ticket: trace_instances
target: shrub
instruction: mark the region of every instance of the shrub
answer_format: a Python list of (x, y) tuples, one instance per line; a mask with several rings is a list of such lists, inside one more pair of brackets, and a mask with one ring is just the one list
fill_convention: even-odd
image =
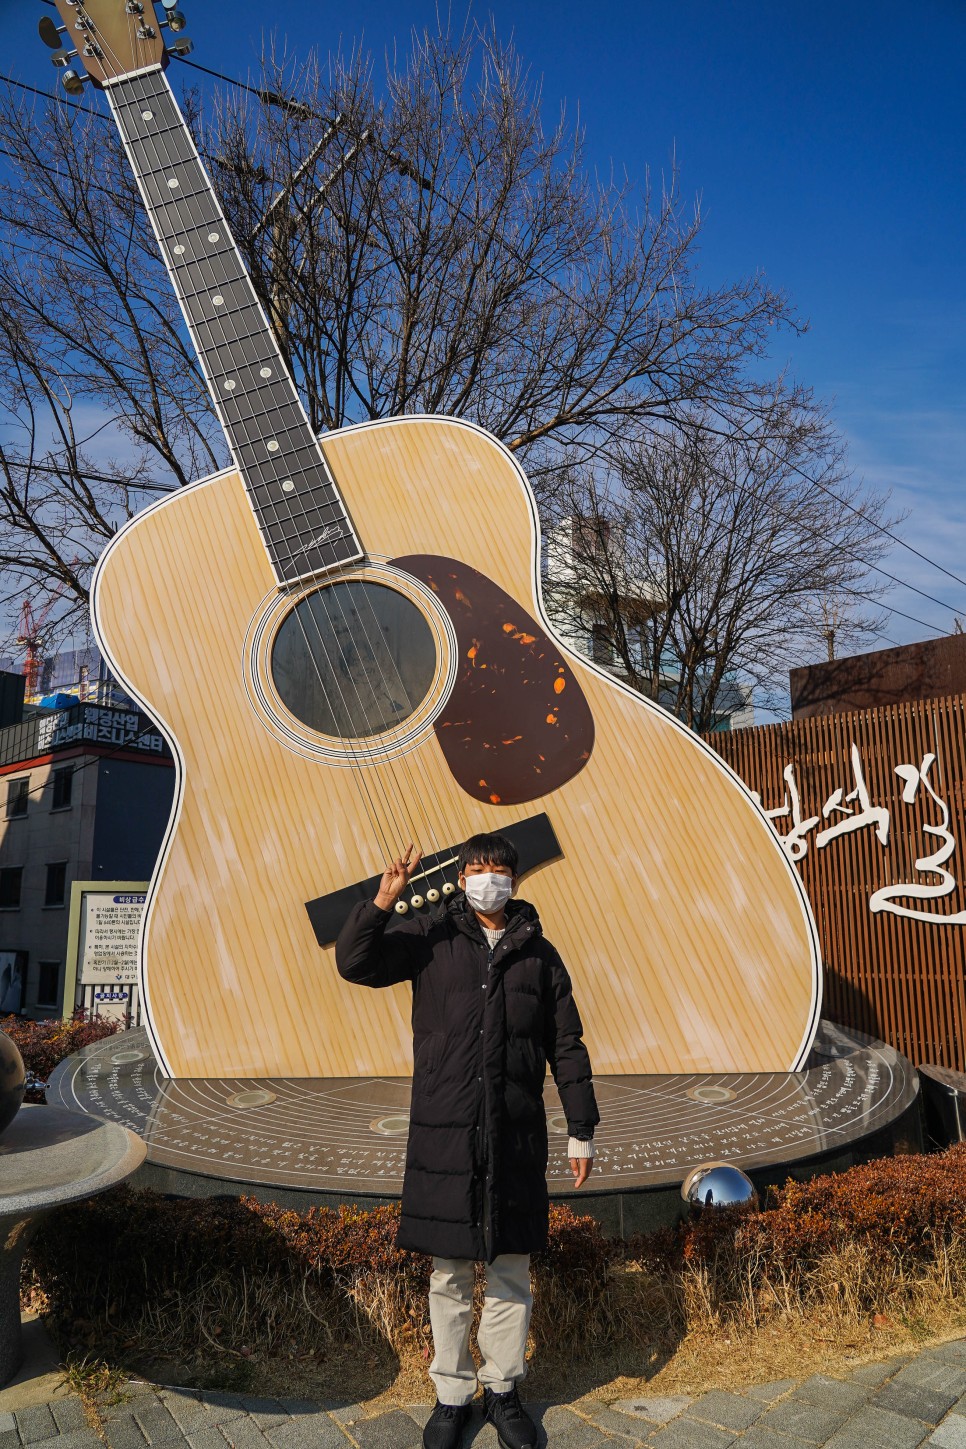
[(44, 1090), (51, 1073), (61, 1061), (83, 1047), (113, 1034), (121, 1028), (119, 1022), (78, 1012), (71, 1020), (50, 1019), (35, 1021), (13, 1016), (0, 1020), (0, 1029), (6, 1032), (17, 1045), (24, 1061), (28, 1079), (27, 1101), (41, 1102), (45, 1100)]
[[(542, 1363), (555, 1357), (572, 1368), (584, 1352), (623, 1354), (622, 1372), (642, 1372), (640, 1365), (666, 1357), (689, 1332), (731, 1328), (752, 1332), (785, 1314), (853, 1322), (876, 1312), (912, 1313), (939, 1301), (952, 1302), (966, 1289), (966, 1144), (941, 1155), (887, 1159), (774, 1191), (760, 1211), (710, 1211), (626, 1244), (607, 1240), (594, 1220), (553, 1206), (548, 1247), (534, 1258), (533, 1335)], [(431, 1260), (397, 1249), (398, 1203), (371, 1210), (318, 1208), (302, 1213), (248, 1199), (183, 1200), (122, 1188), (49, 1215), (28, 1252), (32, 1287), (69, 1343), (176, 1348), (182, 1361), (218, 1349), (224, 1353), (273, 1352), (332, 1354), (334, 1344), (348, 1350), (390, 1348), (401, 1357), (427, 1358), (430, 1344), (426, 1297)]]

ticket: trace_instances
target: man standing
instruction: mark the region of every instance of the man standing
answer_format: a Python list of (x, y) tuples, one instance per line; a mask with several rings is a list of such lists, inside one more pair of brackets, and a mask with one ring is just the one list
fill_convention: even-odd
[(543, 1091), (548, 1062), (568, 1121), (570, 1165), (579, 1188), (592, 1171), (594, 1129), (599, 1120), (590, 1064), (568, 974), (554, 947), (543, 937), (536, 910), (513, 897), (518, 860), (512, 843), (498, 834), (480, 834), (467, 841), (458, 856), (459, 888), (440, 915), (411, 920), (386, 933), (396, 902), (421, 861), (412, 846), (386, 869), (374, 900), (354, 907), (335, 945), (338, 968), (345, 980), (377, 988), (412, 981), (415, 1070), (398, 1246), (434, 1256), (429, 1302), (435, 1354), (430, 1370), (438, 1401), (424, 1432), (424, 1449), (458, 1449), (478, 1380), (469, 1349), (475, 1261), (486, 1263), (487, 1290), (478, 1335), (486, 1417), (495, 1424), (502, 1449), (532, 1449), (537, 1429), (520, 1404), (517, 1386), (526, 1373), (525, 1347), (532, 1303), (528, 1257), (547, 1243), (549, 1201), (546, 1180), (548, 1146)]

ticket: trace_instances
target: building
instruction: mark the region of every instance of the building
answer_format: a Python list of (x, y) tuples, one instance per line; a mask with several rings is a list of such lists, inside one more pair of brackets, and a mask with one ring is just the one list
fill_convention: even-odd
[(945, 637), (818, 663), (790, 670), (790, 688), (793, 719), (872, 708), (889, 704), (949, 697), (966, 693), (966, 634), (958, 633)]
[[(630, 577), (620, 561), (620, 550), (612, 546), (609, 525), (603, 521), (592, 524), (580, 518), (567, 518), (547, 531), (545, 539), (546, 570), (543, 585), (545, 603), (555, 629), (567, 645), (623, 680), (628, 678), (612, 641), (611, 621), (616, 608), (631, 638), (665, 609), (664, 599), (658, 590)], [(729, 678), (717, 693), (718, 707), (712, 727), (716, 732), (754, 725), (753, 692), (751, 686)], [(674, 659), (663, 660), (657, 680), (651, 682), (657, 703), (674, 712), (678, 674)]]
[(170, 749), (152, 721), (138, 710), (79, 703), (60, 710), (30, 710), (21, 721), (0, 729), (0, 1013), (18, 1010), (31, 1017), (70, 1014), (75, 1002), (63, 1002), (71, 882), (78, 880), (148, 880), (158, 855), (173, 799), (174, 773)]

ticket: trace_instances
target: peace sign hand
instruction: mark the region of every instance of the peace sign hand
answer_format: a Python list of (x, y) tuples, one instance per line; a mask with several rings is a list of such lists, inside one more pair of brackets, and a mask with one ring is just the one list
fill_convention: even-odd
[(417, 868), (422, 858), (422, 852), (418, 850), (413, 857), (414, 844), (410, 843), (403, 856), (392, 861), (383, 874), (375, 899), (375, 905), (386, 911), (391, 911)]

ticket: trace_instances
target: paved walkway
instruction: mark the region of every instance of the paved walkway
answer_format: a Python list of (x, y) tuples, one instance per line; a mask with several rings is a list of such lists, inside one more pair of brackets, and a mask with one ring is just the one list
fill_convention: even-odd
[[(852, 1449), (915, 1449), (921, 1445), (966, 1449), (966, 1339), (921, 1353), (863, 1368), (840, 1380), (817, 1375), (804, 1381), (789, 1380), (733, 1392), (714, 1391), (694, 1398), (643, 1397), (605, 1404), (585, 1399), (569, 1405), (529, 1405), (552, 1449), (626, 1449), (644, 1445), (670, 1449)], [(79, 1399), (63, 1397), (0, 1415), (0, 1449), (105, 1449), (181, 1449), (419, 1449), (427, 1405), (369, 1415), (358, 1406), (324, 1409), (313, 1403), (174, 1389), (131, 1382), (125, 1403), (103, 1412), (103, 1440), (89, 1428)], [(481, 1449), (496, 1449), (496, 1435), (477, 1409), (463, 1443)]]

